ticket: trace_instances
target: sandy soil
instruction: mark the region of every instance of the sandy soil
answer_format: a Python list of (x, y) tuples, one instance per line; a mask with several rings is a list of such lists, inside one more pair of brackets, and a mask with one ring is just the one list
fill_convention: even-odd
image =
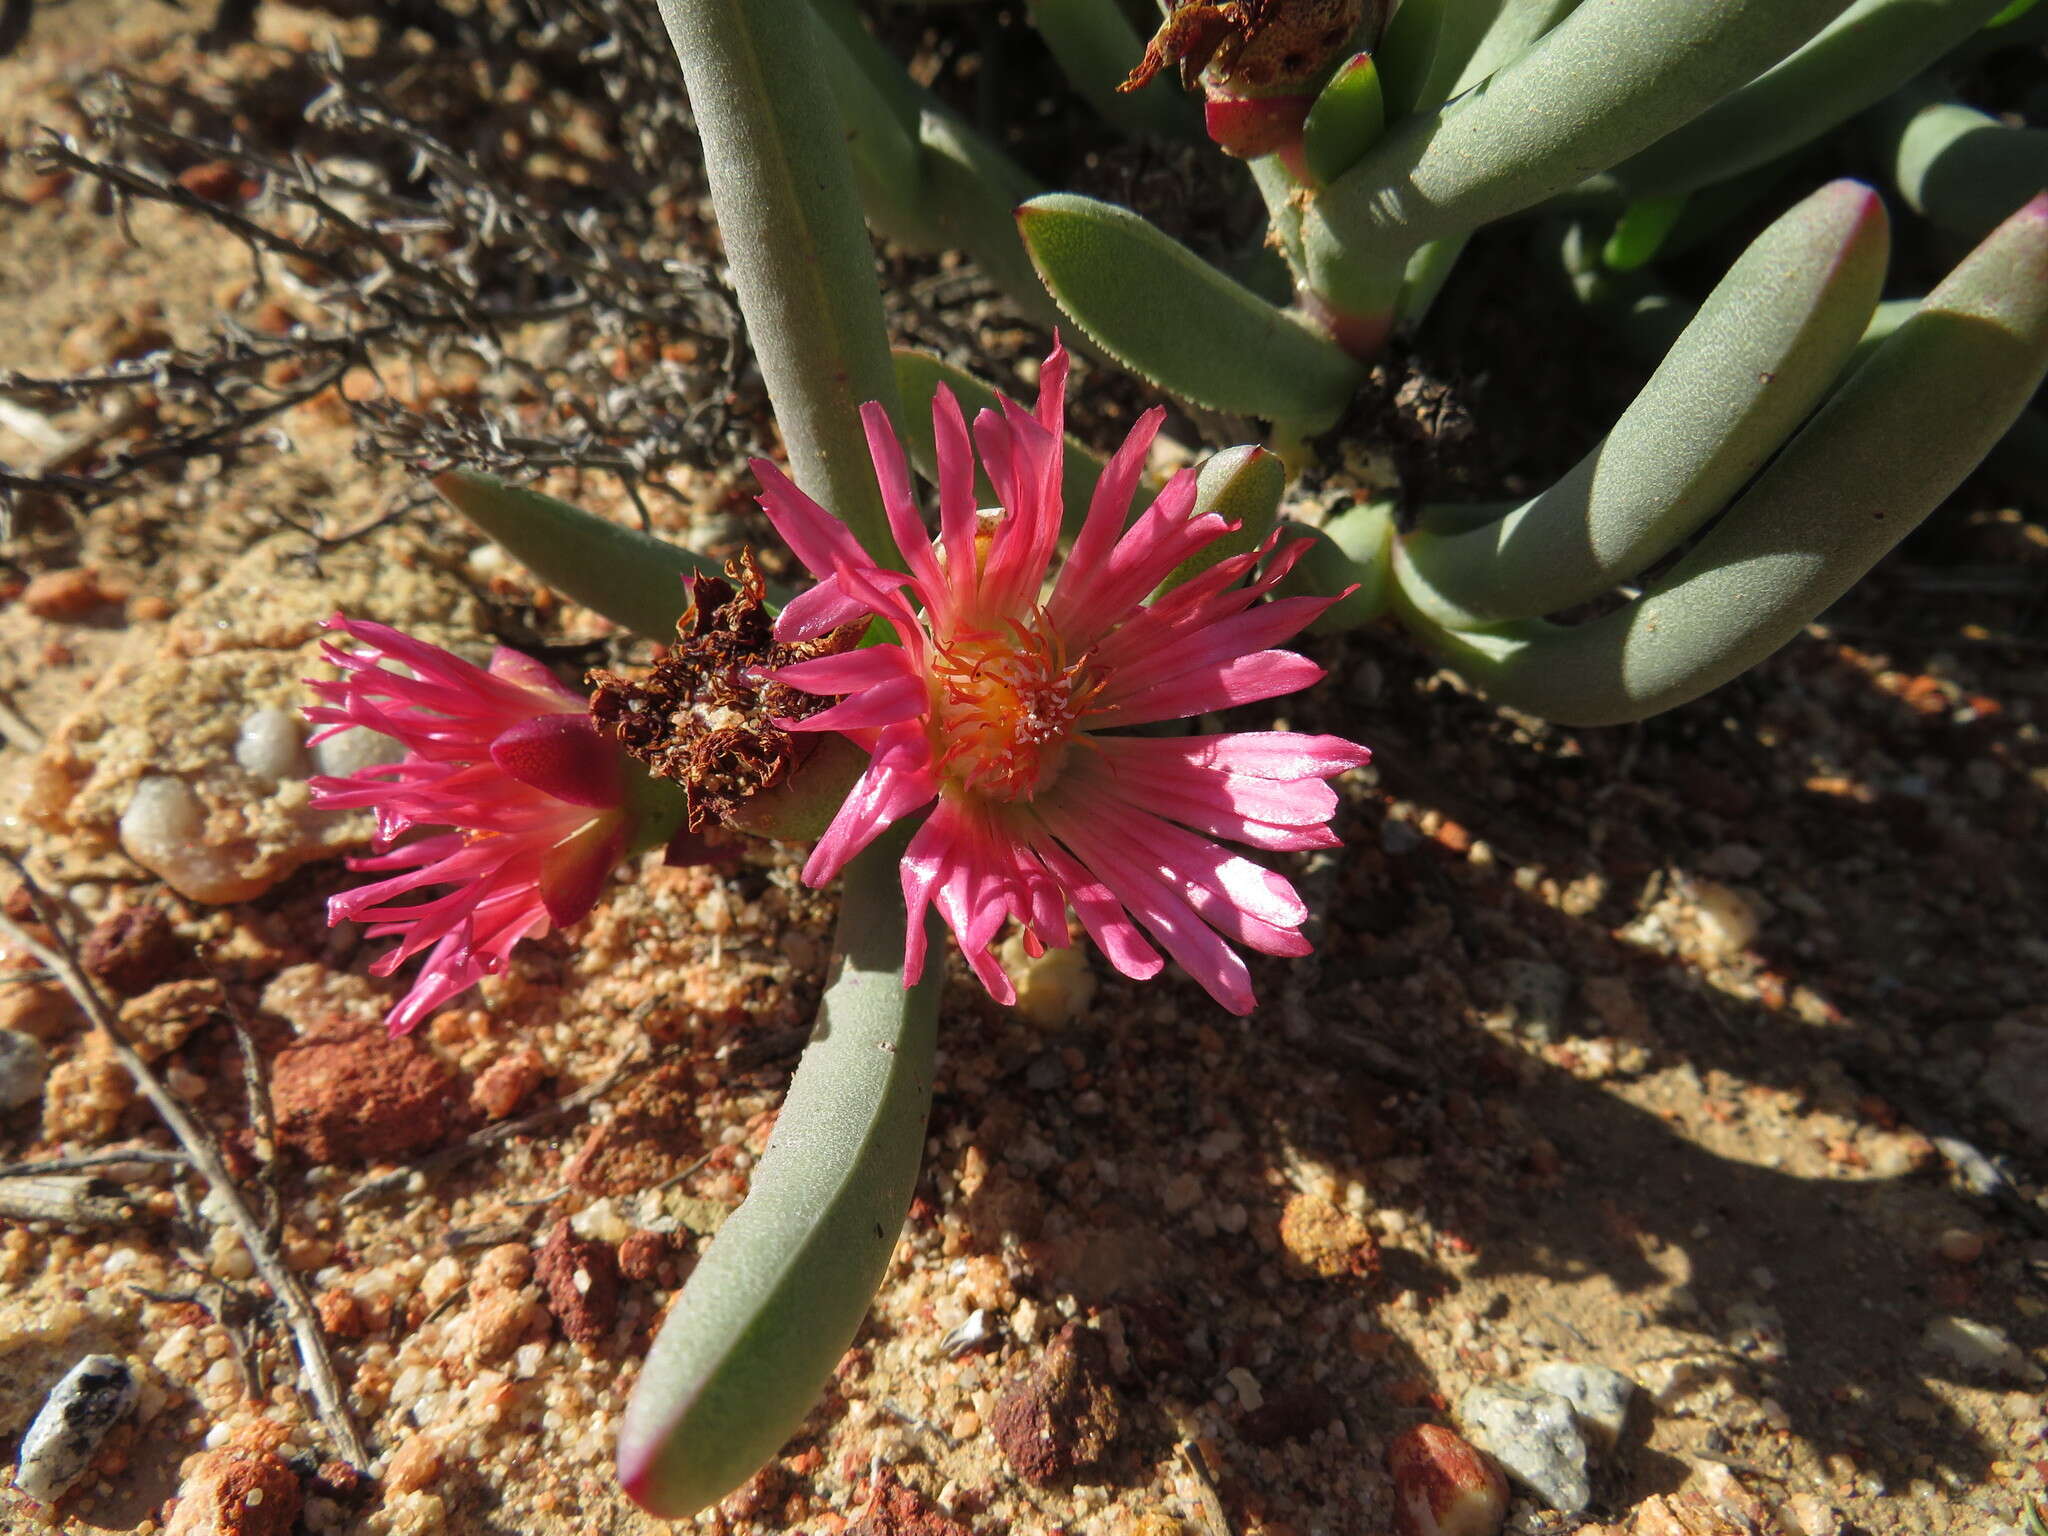
[[(1265, 1007), (1241, 1023), (1176, 979), (1134, 987), (1098, 964), (1037, 1022), (989, 1005), (955, 962), (925, 1180), (870, 1321), (805, 1430), (767, 1474), (697, 1525), (725, 1531), (1374, 1534), (1394, 1527), (1385, 1446), (1410, 1424), (1455, 1422), (1464, 1393), (1566, 1359), (1614, 1366), (1638, 1384), (1636, 1412), (1580, 1523), (1519, 1495), (1510, 1527), (1879, 1535), (2014, 1530), (2048, 1476), (2048, 1019), (2041, 642), (2013, 643), (2048, 568), (2042, 515), (1973, 490), (1946, 518), (1942, 571), (1908, 552), (1808, 637), (1721, 693), (1635, 729), (1567, 732), (1490, 707), (1389, 629), (1316, 646), (1330, 683), (1286, 706), (1288, 724), (1360, 736), (1379, 761), (1343, 782), (1342, 851), (1295, 862), (1321, 928), (1314, 961), (1256, 968)], [(832, 909), (773, 848), (724, 873), (647, 868), (388, 1059), (361, 1033), (392, 996), (357, 937), (321, 921), (357, 826), (307, 811), (299, 781), (253, 774), (234, 757), (243, 720), (302, 700), (313, 622), (339, 604), (473, 650), (500, 636), (616, 644), (603, 622), (558, 600), (430, 511), (326, 551), (281, 515), (373, 516), (404, 481), (352, 458), (346, 415), (315, 403), (283, 422), (291, 445), (193, 469), (77, 521), (47, 509), (0, 547), (0, 696), (21, 719), (0, 750), (0, 837), (94, 923), (153, 906), (176, 936), (123, 1011), (169, 1085), (216, 1126), (254, 1187), (259, 1153), (229, 1010), (311, 1113), (346, 1109), (373, 1128), (353, 1141), (285, 1126), (273, 1176), (285, 1259), (313, 1291), (373, 1460), (352, 1475), (302, 1397), (292, 1349), (238, 1239), (156, 1166), (114, 1166), (132, 1221), (0, 1219), (0, 1441), (10, 1445), (73, 1360), (107, 1350), (142, 1378), (142, 1408), (54, 1513), (0, 1490), (0, 1527), (190, 1532), (205, 1501), (270, 1488), (219, 1529), (329, 1533), (632, 1533), (654, 1528), (613, 1487), (610, 1439), (651, 1330), (709, 1232), (742, 1197), (819, 989)], [(248, 257), (191, 221), (144, 209), (128, 237), (85, 187), (48, 194), (15, 162), (0, 181), (0, 365), (47, 373), (106, 357), (126, 325), (200, 335)], [(55, 985), (14, 954), (0, 1018), (48, 1051), (44, 1091), (0, 1119), (8, 1162), (173, 1143)], [(160, 5), (72, 0), (0, 72), (0, 140), (18, 149), (41, 123), (74, 124), (78, 84), (115, 62), (203, 85), (234, 66), (193, 48), (198, 17)], [(1071, 1318), (1090, 1329), (1098, 1460), (1039, 1487), (1000, 1446), (992, 1421)], [(124, 853), (118, 822), (144, 778), (172, 773), (196, 785), (224, 899), (181, 897)], [(943, 1341), (980, 1308), (994, 1333), (960, 1355)], [(273, 6), (264, 36), (329, 23)], [(29, 459), (38, 445), (0, 429), (0, 458)], [(2031, 580), (1970, 586), (1993, 565)]]

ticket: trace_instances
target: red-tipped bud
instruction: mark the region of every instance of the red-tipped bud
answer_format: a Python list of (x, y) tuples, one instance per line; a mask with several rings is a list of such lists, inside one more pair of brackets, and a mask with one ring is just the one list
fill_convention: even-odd
[(1205, 104), (1205, 126), (1210, 137), (1224, 152), (1237, 158), (1252, 159), (1298, 145), (1313, 97), (1301, 93), (1252, 97), (1222, 94), (1212, 90)]

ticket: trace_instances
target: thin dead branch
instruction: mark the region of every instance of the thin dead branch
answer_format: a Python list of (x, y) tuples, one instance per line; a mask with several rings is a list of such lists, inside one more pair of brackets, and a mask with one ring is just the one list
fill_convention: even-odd
[(332, 1441), (344, 1457), (357, 1468), (368, 1465), (368, 1451), (350, 1411), (315, 1309), (297, 1274), (288, 1266), (228, 1168), (216, 1138), (178, 1097), (169, 1092), (125, 1034), (110, 1003), (80, 965), (69, 934), (68, 912), (59, 910), (16, 859), (9, 859), (51, 937), (48, 943), (1, 913), (0, 929), (49, 969), (67, 990), (177, 1140), (249, 1252), (255, 1268), (282, 1307), (299, 1355), (307, 1388)]

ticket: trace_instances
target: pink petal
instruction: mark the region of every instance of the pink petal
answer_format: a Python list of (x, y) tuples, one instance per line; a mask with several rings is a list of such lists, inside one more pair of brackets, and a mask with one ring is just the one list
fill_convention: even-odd
[(1057, 582), (1051, 607), (1056, 616), (1070, 608), (1073, 589), (1087, 580), (1083, 573), (1096, 569), (1114, 545), (1124, 524), (1133, 494), (1139, 483), (1153, 441), (1165, 418), (1165, 407), (1155, 406), (1143, 413), (1098, 478), (1083, 526), (1074, 542)]
[(1158, 737), (1105, 737), (1099, 744), (1110, 754), (1144, 763), (1148, 770), (1171, 764), (1284, 781), (1331, 776), (1369, 763), (1372, 754), (1367, 748), (1335, 736), (1285, 731), (1225, 733), (1174, 738)]
[(810, 854), (801, 875), (813, 887), (829, 883), (850, 859), (897, 819), (931, 800), (938, 790), (920, 722), (908, 722), (882, 731), (872, 761)]
[(795, 485), (781, 469), (765, 459), (755, 458), (749, 462), (763, 490), (758, 500), (774, 527), (798, 558), (820, 579), (830, 577), (839, 566), (868, 567), (874, 563), (848, 529)]
[(1179, 638), (1177, 645), (1153, 649), (1148, 655), (1113, 668), (1099, 698), (1099, 705), (1107, 710), (1158, 685), (1192, 674), (1212, 672), (1222, 664), (1264, 650), (1296, 634), (1330, 605), (1321, 597), (1298, 597), (1266, 602), (1246, 612), (1204, 626)]
[(1079, 862), (1094, 874), (1188, 974), (1224, 1007), (1239, 1015), (1250, 1013), (1255, 1001), (1248, 970), (1240, 956), (1155, 872), (1133, 862), (1099, 836), (1099, 825), (1083, 815), (1069, 815), (1048, 809), (1040, 813), (1047, 826)]
[(893, 536), (912, 576), (929, 588), (936, 588), (941, 580), (929, 537), (913, 500), (906, 460), (886, 411), (879, 403), (869, 402), (861, 407), (862, 421), (879, 488)]
[(768, 674), (775, 681), (815, 694), (831, 695), (852, 693), (900, 678), (914, 676), (910, 659), (901, 645), (878, 645), (799, 662), (775, 670)]
[[(950, 389), (941, 383), (933, 396), (933, 420), (940, 495), (942, 539), (947, 561), (946, 586), (957, 610), (973, 606), (972, 598), (977, 589), (975, 550), (976, 503), (973, 453), (962, 411)], [(951, 615), (942, 613), (937, 617), (948, 620)]]
[(1047, 870), (1060, 883), (1092, 940), (1120, 973), (1137, 980), (1148, 980), (1163, 970), (1164, 959), (1142, 936), (1121, 903), (1101, 881), (1049, 838), (1033, 842), (1034, 849)]
[(1090, 718), (1090, 728), (1127, 726), (1193, 716), (1291, 693), (1314, 684), (1325, 675), (1323, 667), (1293, 652), (1271, 650), (1240, 657), (1196, 674), (1175, 678), (1126, 699)]
[(828, 577), (792, 599), (777, 616), (774, 633), (778, 640), (793, 641), (814, 638), (868, 615), (868, 605), (845, 593), (836, 577)]
[(850, 696), (822, 711), (799, 720), (777, 721), (779, 727), (791, 731), (843, 731), (891, 725), (923, 716), (930, 704), (928, 685), (919, 677), (899, 674)]

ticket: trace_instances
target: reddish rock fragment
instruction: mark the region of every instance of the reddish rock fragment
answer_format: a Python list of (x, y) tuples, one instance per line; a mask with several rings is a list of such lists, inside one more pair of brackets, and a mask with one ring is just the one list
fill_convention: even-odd
[(440, 1144), (456, 1126), (460, 1093), (459, 1075), (412, 1037), (390, 1038), (380, 1024), (333, 1023), (314, 1029), (278, 1053), (272, 1065), (272, 1099), (280, 1140), (319, 1164), (393, 1157)]
[(319, 1293), (313, 1300), (323, 1331), (332, 1338), (346, 1340), (359, 1339), (371, 1330), (366, 1310), (357, 1296), (347, 1290), (331, 1289)]
[(621, 1272), (627, 1279), (644, 1283), (658, 1279), (663, 1262), (676, 1251), (672, 1237), (666, 1233), (642, 1229), (630, 1233), (618, 1246), (618, 1261)]
[(1491, 1460), (1448, 1428), (1424, 1423), (1401, 1433), (1389, 1448), (1386, 1461), (1396, 1489), (1396, 1522), (1402, 1536), (1493, 1536), (1505, 1519), (1508, 1495), (1504, 1475)]
[(763, 1522), (779, 1514), (786, 1502), (790, 1491), (790, 1476), (779, 1463), (770, 1462), (758, 1470), (747, 1482), (720, 1503), (720, 1511), (730, 1519), (751, 1522)]
[(489, 1120), (502, 1120), (512, 1115), (547, 1075), (547, 1065), (540, 1052), (526, 1046), (500, 1059), (480, 1073), (473, 1083), (470, 1098), (471, 1106)]
[(967, 1528), (935, 1511), (915, 1490), (903, 1485), (892, 1471), (883, 1468), (878, 1474), (865, 1510), (860, 1519), (846, 1530), (845, 1536), (972, 1536)]
[(188, 956), (188, 948), (177, 935), (167, 915), (154, 904), (123, 908), (100, 920), (88, 934), (81, 957), (85, 969), (123, 998), (138, 995), (168, 977)]
[(98, 573), (89, 566), (43, 572), (30, 580), (21, 593), (20, 602), (36, 617), (48, 620), (76, 620), (106, 604), (126, 599), (126, 589), (115, 584), (103, 583)]
[(1120, 1411), (1110, 1384), (1107, 1344), (1099, 1333), (1071, 1321), (1049, 1343), (1033, 1373), (1012, 1385), (995, 1405), (989, 1422), (992, 1432), (1014, 1470), (1028, 1482), (1041, 1487), (1067, 1480), (1099, 1461), (1121, 1428)]
[(535, 1274), (544, 1289), (548, 1304), (567, 1337), (581, 1344), (592, 1347), (606, 1337), (617, 1315), (619, 1271), (615, 1249), (604, 1241), (576, 1236), (566, 1218), (558, 1221), (536, 1256)]
[(189, 1463), (179, 1490), (175, 1509), (163, 1536), (286, 1536), (296, 1521), (304, 1499), (299, 1480), (286, 1463), (270, 1452), (227, 1446), (197, 1456)]
[(689, 1169), (701, 1154), (700, 1126), (694, 1109), (695, 1077), (691, 1062), (674, 1062), (651, 1073), (626, 1094), (614, 1115), (593, 1129), (563, 1172), (573, 1188), (595, 1195), (628, 1194), (657, 1185)]

